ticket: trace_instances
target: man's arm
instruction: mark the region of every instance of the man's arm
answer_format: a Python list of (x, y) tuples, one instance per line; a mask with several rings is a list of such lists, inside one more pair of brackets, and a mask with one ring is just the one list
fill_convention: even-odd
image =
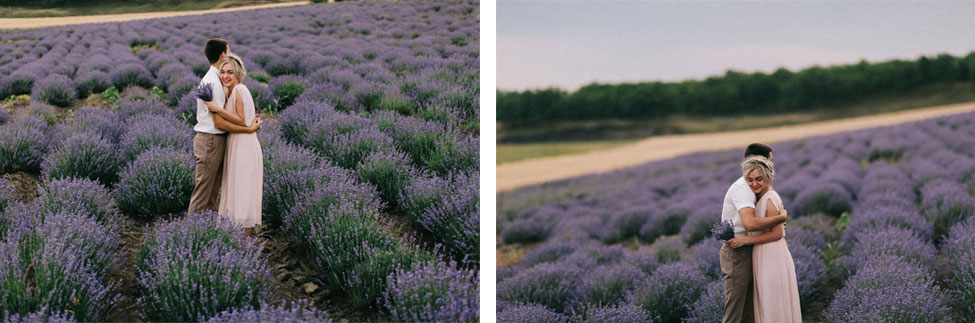
[(214, 121), (214, 126), (218, 129), (232, 133), (252, 133), (260, 129), (261, 124), (259, 119), (256, 115), (254, 121), (251, 126), (247, 127), (234, 124), (228, 121), (218, 114), (211, 112), (211, 115)]
[(769, 217), (756, 217), (754, 213), (756, 209), (749, 207), (739, 209), (739, 214), (742, 220), (742, 223), (746, 231), (755, 231), (764, 230), (785, 222), (787, 217), (787, 215), (783, 209), (783, 214)]
[[(762, 244), (776, 241), (784, 237), (784, 224), (778, 224), (773, 226), (771, 230), (757, 235), (731, 239), (729, 242), (732, 247), (735, 248), (745, 245), (751, 245)], [(767, 200), (766, 218), (774, 218), (780, 216), (776, 207), (771, 200)]]

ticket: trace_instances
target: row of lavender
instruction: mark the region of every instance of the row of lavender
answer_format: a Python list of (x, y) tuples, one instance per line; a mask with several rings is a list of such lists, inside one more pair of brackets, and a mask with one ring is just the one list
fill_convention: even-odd
[[(970, 250), (975, 236), (975, 129), (975, 114), (967, 114), (902, 125), (833, 135), (773, 145), (777, 172), (775, 187), (783, 197), (792, 218), (786, 236), (795, 262), (803, 308), (807, 315), (833, 322), (862, 321), (943, 321), (975, 315), (975, 254)], [(708, 233), (728, 185), (740, 176), (740, 151), (696, 154), (606, 174), (570, 179), (499, 195), (498, 235), (504, 244), (539, 244), (514, 266), (498, 269), (499, 321), (593, 321), (607, 319), (640, 321), (644, 319), (708, 321), (720, 320), (722, 296), (721, 276), (717, 266), (719, 245)], [(651, 244), (635, 251), (619, 247), (620, 243), (627, 246)], [(838, 289), (831, 300), (821, 291)], [(941, 261), (947, 266), (932, 266)]]
[(113, 86), (122, 89), (129, 86), (158, 87), (165, 92), (168, 103), (191, 113), (193, 98), (186, 96), (210, 66), (199, 49), (209, 37), (222, 37), (231, 41), (231, 50), (242, 57), (252, 78), (245, 82), (254, 94), (257, 104), (264, 110), (283, 110), (302, 95), (326, 101), (340, 111), (393, 110), (447, 123), (473, 125), (479, 116), (478, 33), (477, 2), (458, 1), (445, 3), (347, 4), (328, 6), (309, 6), (118, 23), (109, 23), (2, 33), (0, 45), (0, 97), (22, 94), (59, 106), (67, 106), (74, 97), (83, 98)]
[[(76, 110), (73, 118), (58, 124), (57, 108), (36, 102), (48, 101), (44, 91), (31, 92), (40, 99), (11, 119), (1, 114), (0, 139), (0, 168), (4, 173), (40, 171), (45, 178), (85, 177), (112, 188), (113, 200), (124, 214), (149, 218), (185, 210), (192, 187), (191, 128), (184, 121), (193, 94), (188, 93), (200, 76), (207, 66), (197, 46), (185, 46), (189, 38), (203, 42), (212, 33), (194, 34), (188, 30), (214, 29), (232, 41), (231, 49), (247, 58), (249, 50), (258, 64), (248, 64), (255, 79), (269, 78), (277, 98), (260, 83), (249, 83), (258, 101), (271, 102), (265, 109), (282, 109), (291, 105), (278, 122), (268, 122), (259, 134), (265, 154), (264, 219), (269, 225), (281, 224), (300, 246), (306, 247), (322, 271), (319, 281), (346, 291), (355, 306), (385, 309), (397, 320), (475, 320), (477, 316), (477, 138), (461, 128), (477, 116), (476, 25), (476, 3), (398, 4), (373, 3), (256, 12), (250, 17), (273, 25), (232, 26), (237, 17), (227, 14), (201, 17), (79, 27), (65, 33), (23, 32), (16, 37), (36, 37), (33, 48), (51, 49), (33, 56), (22, 48), (9, 51), (0, 60), (16, 58), (4, 67), (39, 57), (2, 78), (4, 87), (16, 84), (26, 75), (45, 75), (47, 64), (81, 53), (89, 60), (72, 67), (74, 77), (111, 72), (112, 81), (101, 86), (151, 86), (147, 79), (164, 89), (149, 96), (127, 98), (113, 110), (87, 107)], [(182, 232), (184, 224), (161, 224), (165, 233), (151, 236), (165, 247), (145, 249), (140, 254), (139, 270), (162, 266), (174, 256), (165, 249), (191, 253), (169, 236), (191, 237), (199, 233), (211, 245), (207, 252), (218, 255), (223, 234)], [(144, 308), (170, 320), (193, 318), (205, 306), (181, 305), (181, 289), (163, 288), (143, 298), (161, 303)], [(421, 248), (411, 237), (397, 238), (380, 218), (388, 211), (405, 213), (423, 235), (439, 245)], [(285, 101), (275, 86), (278, 78), (300, 83)], [(275, 72), (273, 61), (294, 65), (299, 76)], [(256, 295), (267, 286), (263, 276), (243, 285)], [(220, 276), (202, 263), (186, 264), (213, 277)], [(154, 270), (159, 278), (181, 271), (168, 267)], [(251, 295), (233, 301), (253, 304), (264, 299)], [(366, 21), (373, 24), (359, 24), (354, 34), (346, 23)], [(126, 72), (122, 64), (139, 71), (139, 64), (150, 73)], [(314, 26), (290, 26), (296, 21), (316, 21)], [(158, 49), (129, 49), (131, 45), (151, 45)], [(179, 75), (187, 83), (177, 86), (172, 75)], [(111, 57), (109, 71), (100, 55)], [(242, 288), (240, 280), (224, 287)], [(302, 118), (305, 112), (322, 118)], [(402, 30), (408, 31), (411, 39), (403, 39)], [(443, 37), (452, 35), (450, 43), (442, 43)], [(173, 33), (154, 33), (159, 28)]]

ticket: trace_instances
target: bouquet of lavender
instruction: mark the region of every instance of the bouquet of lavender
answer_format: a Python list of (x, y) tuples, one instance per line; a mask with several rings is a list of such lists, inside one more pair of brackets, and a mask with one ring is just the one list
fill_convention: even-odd
[(212, 84), (208, 82), (199, 85), (196, 89), (197, 98), (201, 99), (205, 102), (212, 101), (213, 97), (213, 91)]
[(725, 241), (734, 238), (734, 232), (731, 221), (721, 221), (713, 225), (711, 231), (713, 237), (718, 240)]

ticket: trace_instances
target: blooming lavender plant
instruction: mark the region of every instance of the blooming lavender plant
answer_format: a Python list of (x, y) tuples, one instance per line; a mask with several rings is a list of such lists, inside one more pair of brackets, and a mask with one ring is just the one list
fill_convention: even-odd
[(708, 322), (721, 322), (724, 311), (724, 280), (716, 280), (708, 284), (700, 298), (691, 305), (687, 322), (701, 323)]
[(43, 159), (48, 150), (49, 140), (46, 135), (47, 123), (39, 117), (33, 116), (21, 116), (7, 123), (0, 127), (0, 172), (7, 173), (12, 173), (20, 171), (34, 171), (39, 170)]
[(89, 217), (104, 225), (112, 227), (117, 226), (121, 220), (115, 207), (112, 195), (106, 187), (93, 180), (78, 178), (66, 178), (46, 181), (43, 186), (39, 188), (38, 196), (34, 202), (39, 211), (49, 214), (68, 213), (78, 216)]
[(404, 189), (400, 197), (400, 203), (407, 212), (407, 217), (426, 231), (431, 234), (450, 251), (462, 257), (467, 256), (471, 262), (477, 260), (479, 235), (479, 193), (478, 174), (458, 174), (448, 180), (443, 180), (436, 178), (417, 178)]
[(934, 283), (928, 271), (915, 264), (903, 261), (899, 256), (881, 256), (871, 257), (854, 276), (847, 280), (844, 287), (839, 290), (825, 313), (825, 322), (945, 322), (951, 321), (943, 292)]
[(383, 295), (387, 289), (387, 277), (401, 270), (410, 268), (415, 265), (437, 262), (436, 256), (418, 248), (407, 247), (402, 244), (397, 248), (392, 250), (383, 250), (372, 254), (364, 261), (358, 264), (350, 276), (349, 287), (350, 300), (354, 306), (362, 308), (377, 308), (383, 304)]
[(568, 323), (570, 320), (568, 316), (554, 312), (546, 307), (541, 305), (534, 304), (532, 305), (520, 305), (511, 307), (500, 311), (497, 316), (497, 322), (504, 323), (536, 322), (541, 323)]
[(142, 153), (153, 148), (159, 148), (181, 152), (187, 152), (191, 150), (192, 140), (192, 134), (186, 125), (171, 117), (149, 114), (140, 114), (133, 116), (119, 145), (129, 160), (134, 160)]
[(195, 90), (196, 98), (206, 102), (213, 100), (213, 84), (208, 82), (204, 82), (199, 85)]
[(137, 254), (136, 269), (141, 296), (138, 301), (143, 306), (142, 319), (177, 321), (205, 320), (231, 308), (259, 307), (271, 292), (271, 272), (265, 258), (261, 256), (261, 245), (247, 242), (239, 234), (241, 228), (226, 218), (211, 211), (203, 214), (187, 214), (184, 218), (160, 223), (147, 234), (146, 242)]
[(711, 231), (712, 236), (717, 240), (722, 241), (726, 241), (734, 238), (734, 232), (732, 224), (730, 221), (721, 221), (716, 223), (712, 226)]
[(583, 278), (581, 290), (584, 303), (588, 304), (603, 305), (617, 305), (624, 301), (627, 295), (633, 291), (637, 284), (644, 282), (647, 278), (647, 275), (637, 267), (626, 262), (602, 266), (597, 268)]
[(966, 317), (975, 316), (975, 252), (971, 249), (975, 242), (975, 217), (970, 217), (966, 221), (954, 226), (943, 242), (943, 252), (948, 262), (948, 268), (951, 273), (948, 286), (954, 290), (956, 308)]
[(67, 178), (72, 177), (92, 179), (100, 182), (105, 185), (114, 185), (118, 180), (118, 173), (122, 168), (124, 159), (116, 147), (109, 141), (96, 134), (79, 132), (68, 138), (62, 145), (46, 156), (42, 164), (42, 174), (49, 178)]
[(414, 178), (420, 176), (420, 172), (414, 168), (410, 166), (408, 159), (404, 154), (396, 150), (389, 152), (382, 151), (373, 153), (366, 157), (356, 168), (356, 174), (362, 179), (376, 186), (382, 198), (386, 201), (388, 205), (396, 205), (398, 197), (402, 191), (410, 182)]
[(398, 270), (393, 274), (389, 275), (387, 281), (388, 287), (384, 294), (383, 303), (391, 314), (393, 320), (402, 321), (437, 321), (468, 322), (477, 321), (479, 300), (477, 282), (477, 271), (473, 270), (456, 268), (454, 264), (442, 262), (424, 264), (416, 264), (411, 268)]
[(304, 308), (296, 304), (289, 308), (262, 303), (259, 308), (246, 308), (242, 309), (236, 308), (224, 311), (217, 315), (206, 320), (209, 323), (225, 323), (248, 322), (277, 322), (288, 323), (315, 322), (330, 323), (332, 321), (325, 312), (312, 308)]
[(122, 171), (119, 182), (116, 188), (116, 199), (119, 209), (123, 212), (141, 217), (153, 217), (162, 214), (182, 211), (188, 207), (190, 198), (194, 185), (193, 179), (194, 165), (192, 158), (187, 151), (176, 151), (154, 147), (141, 154), (127, 167)]
[(499, 283), (497, 287), (497, 296), (498, 302), (506, 302), (526, 304), (537, 304), (563, 314), (571, 314), (578, 308), (581, 295), (580, 290), (581, 286), (575, 282), (582, 277), (583, 273), (578, 267), (560, 263), (543, 263), (523, 271), (518, 274)]
[(39, 101), (54, 105), (61, 107), (67, 107), (76, 96), (75, 85), (74, 81), (66, 76), (59, 74), (53, 74), (35, 83), (32, 92), (32, 97)]
[(688, 316), (691, 306), (700, 296), (704, 292), (709, 280), (694, 266), (678, 262), (660, 266), (645, 283), (641, 283), (630, 296), (630, 301), (646, 310), (650, 315), (658, 317), (660, 320), (669, 322), (682, 320)]

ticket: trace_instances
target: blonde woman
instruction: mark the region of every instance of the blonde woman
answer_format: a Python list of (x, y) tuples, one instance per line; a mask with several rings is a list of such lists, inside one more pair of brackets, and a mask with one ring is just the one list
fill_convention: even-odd
[[(732, 248), (736, 248), (747, 245), (754, 245), (752, 253), (753, 289), (753, 301), (755, 322), (802, 322), (797, 282), (794, 262), (786, 242), (783, 224), (777, 224), (770, 229), (758, 231), (749, 231), (747, 236), (734, 238), (728, 241)], [(741, 164), (743, 175), (749, 187), (757, 196), (754, 217), (777, 217), (783, 208), (782, 200), (772, 186), (775, 174), (774, 165), (769, 159), (761, 156), (751, 156)]]
[[(262, 199), (263, 163), (262, 151), (256, 133), (230, 133), (227, 139), (218, 213), (228, 217), (244, 227), (244, 237), (249, 236), (254, 226), (261, 223)], [(248, 89), (242, 82), (247, 73), (240, 58), (233, 54), (227, 54), (219, 63), (219, 78), (223, 87), (227, 88), (226, 104), (222, 107), (212, 101), (206, 102), (207, 107), (211, 113), (218, 114), (229, 122), (243, 126), (249, 126), (253, 123), (260, 124), (260, 118), (255, 118), (256, 110), (252, 96)]]

